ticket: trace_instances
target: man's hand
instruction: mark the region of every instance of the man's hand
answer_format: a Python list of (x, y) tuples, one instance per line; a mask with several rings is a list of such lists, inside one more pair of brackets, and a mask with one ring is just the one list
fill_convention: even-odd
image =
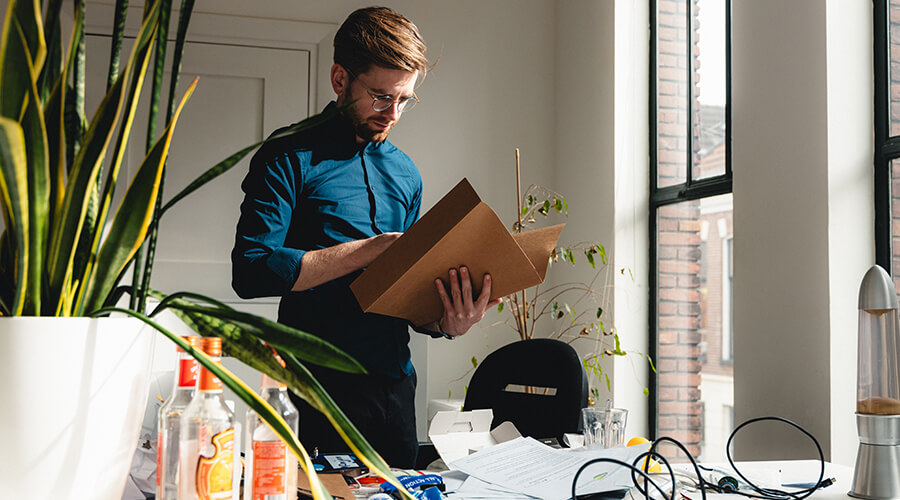
[(469, 271), (464, 265), (458, 269), (449, 269), (450, 290), (449, 295), (441, 279), (436, 279), (435, 284), (443, 305), (444, 313), (438, 324), (441, 330), (453, 337), (463, 335), (476, 323), (482, 319), (487, 309), (500, 303), (502, 299), (489, 300), (491, 293), (491, 279), (489, 274), (484, 275), (480, 296), (474, 301)]

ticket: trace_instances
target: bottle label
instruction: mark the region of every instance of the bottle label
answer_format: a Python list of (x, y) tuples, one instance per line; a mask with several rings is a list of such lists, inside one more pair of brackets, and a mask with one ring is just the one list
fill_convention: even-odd
[(286, 447), (282, 441), (253, 441), (252, 500), (270, 500), (278, 498), (285, 498), (286, 488), (285, 481)]
[(192, 358), (187, 359), (181, 359), (179, 362), (180, 366), (179, 373), (178, 388), (194, 388), (196, 385), (198, 377), (198, 362)]
[(219, 500), (232, 498), (232, 489), (234, 457), (234, 429), (230, 428), (217, 434), (212, 437), (213, 455), (208, 457), (201, 454), (198, 461), (196, 476), (198, 500)]
[(221, 381), (212, 372), (202, 367), (200, 371), (200, 376), (198, 389), (202, 391), (209, 391), (222, 390), (223, 386)]
[(157, 449), (157, 459), (156, 480), (157, 492), (159, 493), (161, 485), (162, 473), (162, 465), (163, 443), (163, 437), (162, 432), (158, 432)]

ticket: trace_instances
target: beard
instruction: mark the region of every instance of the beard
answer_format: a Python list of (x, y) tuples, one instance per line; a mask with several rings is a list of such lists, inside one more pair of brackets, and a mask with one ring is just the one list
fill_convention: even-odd
[(384, 142), (392, 129), (395, 123), (390, 124), (387, 128), (382, 128), (376, 125), (377, 121), (377, 114), (375, 117), (363, 118), (354, 105), (345, 111), (346, 115), (350, 120), (353, 127), (358, 137), (368, 142)]

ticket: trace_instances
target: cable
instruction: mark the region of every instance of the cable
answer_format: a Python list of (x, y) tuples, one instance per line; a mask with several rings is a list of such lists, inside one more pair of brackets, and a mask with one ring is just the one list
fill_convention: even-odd
[[(728, 481), (724, 484), (714, 484), (704, 479), (700, 470), (714, 471), (714, 469), (698, 465), (693, 456), (682, 443), (672, 438), (664, 436), (655, 440), (648, 451), (639, 455), (633, 464), (610, 458), (598, 458), (590, 460), (581, 466), (573, 477), (571, 491), (572, 499), (577, 499), (576, 492), (577, 481), (582, 472), (589, 466), (601, 462), (613, 463), (630, 469), (634, 486), (646, 499), (650, 500), (648, 481), (656, 490), (660, 492), (665, 500), (675, 500), (676, 486), (675, 474), (668, 461), (655, 450), (658, 444), (668, 442), (679, 448), (688, 457), (696, 474), (696, 487), (700, 490), (703, 500), (706, 500), (706, 490), (718, 493), (731, 493), (750, 498), (766, 500), (803, 500), (819, 489), (829, 486), (835, 482), (834, 478), (824, 479), (825, 469), (825, 459), (820, 445), (813, 435), (791, 420), (774, 416), (766, 416), (747, 420), (734, 429), (727, 440), (725, 452), (729, 464), (735, 472), (754, 492), (740, 491), (735, 484)], [(759, 487), (742, 474), (733, 461), (730, 450), (734, 438), (740, 430), (749, 425), (761, 421), (776, 421), (788, 424), (800, 431), (812, 441), (818, 452), (820, 464), (820, 475), (814, 486), (792, 492), (771, 488)], [(659, 459), (667, 468), (672, 485), (672, 492), (669, 496), (643, 469), (636, 466), (642, 459), (646, 459), (644, 466), (652, 459)], [(644, 479), (642, 487), (636, 473)], [(722, 479), (729, 479), (728, 475)]]

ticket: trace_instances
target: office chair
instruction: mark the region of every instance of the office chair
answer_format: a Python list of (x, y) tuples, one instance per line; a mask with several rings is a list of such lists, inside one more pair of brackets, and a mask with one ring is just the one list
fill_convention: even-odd
[[(511, 421), (523, 436), (538, 438), (556, 438), (561, 444), (563, 433), (579, 431), (581, 418), (581, 409), (587, 406), (589, 388), (581, 358), (569, 344), (555, 339), (532, 339), (511, 343), (491, 353), (478, 365), (469, 384), (463, 410), (493, 409), (492, 429), (505, 421)], [(535, 388), (529, 393), (523, 390), (523, 386)]]

